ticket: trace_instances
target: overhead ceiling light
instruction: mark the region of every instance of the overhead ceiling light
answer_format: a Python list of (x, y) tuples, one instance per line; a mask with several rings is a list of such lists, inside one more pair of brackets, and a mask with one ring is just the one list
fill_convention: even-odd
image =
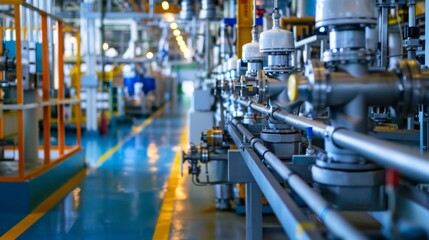
[(175, 18), (173, 14), (168, 12), (167, 12), (163, 14), (162, 19), (167, 22), (170, 22), (171, 23), (175, 21)]
[(179, 36), (181, 34), (180, 30), (177, 29), (173, 31), (173, 33), (175, 36)]
[(172, 16), (168, 16), (167, 19), (168, 22), (174, 22), (175, 20), (174, 16), (170, 15)]
[(168, 2), (166, 1), (162, 1), (161, 5), (163, 10), (165, 10), (165, 11), (169, 9), (169, 7), (170, 7)]
[(104, 51), (108, 50), (109, 48), (109, 47), (108, 43), (103, 43), (102, 47)]
[(72, 36), (70, 38), (70, 43), (74, 44), (78, 42), (77, 41), (76, 37)]
[(179, 41), (183, 41), (183, 36), (180, 36), (180, 35), (176, 37), (176, 39), (179, 43)]
[(174, 30), (178, 28), (178, 26), (176, 22), (172, 22), (170, 25), (170, 28)]
[(186, 44), (183, 40), (181, 41), (177, 41), (177, 42), (179, 46), (186, 45)]
[(153, 54), (152, 52), (147, 52), (146, 57), (148, 59), (152, 59), (154, 55)]

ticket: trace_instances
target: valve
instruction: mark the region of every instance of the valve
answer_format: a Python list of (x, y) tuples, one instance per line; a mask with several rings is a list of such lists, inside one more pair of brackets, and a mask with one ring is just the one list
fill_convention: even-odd
[[(188, 161), (190, 165), (188, 168), (188, 174), (197, 176), (200, 174), (201, 170), (200, 165), (199, 167), (198, 160), (200, 159), (199, 155), (199, 151), (198, 147), (191, 143), (188, 153), (182, 151), (182, 165), (187, 161)], [(181, 173), (183, 170), (182, 168)]]
[(16, 59), (14, 58), (9, 57), (5, 56), (0, 56), (0, 71), (8, 71), (10, 72), (15, 70), (16, 68)]
[(306, 133), (308, 142), (308, 146), (306, 150), (306, 154), (307, 156), (312, 155), (314, 155), (315, 151), (313, 147), (312, 140), (314, 136), (313, 129), (312, 127), (307, 127), (306, 129)]

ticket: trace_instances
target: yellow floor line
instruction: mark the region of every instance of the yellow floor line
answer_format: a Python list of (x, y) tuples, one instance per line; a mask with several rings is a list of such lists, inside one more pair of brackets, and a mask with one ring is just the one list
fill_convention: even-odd
[(5, 240), (15, 239), (23, 233), (38, 220), (48, 211), (56, 204), (66, 195), (74, 189), (86, 175), (86, 169), (83, 169), (65, 184), (43, 202), (24, 218), (1, 237), (0, 239)]
[[(1, 235), (0, 240), (6, 240), (15, 239), (23, 233), (45, 214), (79, 184), (81, 180), (83, 180), (87, 173), (88, 168), (86, 168), (77, 174), (64, 185), (60, 188), (44, 201), (23, 219), (19, 222), (2, 236)], [(133, 128), (132, 132), (117, 144), (100, 157), (95, 165), (92, 170), (99, 167), (124, 144), (133, 137), (142, 131), (157, 117), (164, 112), (166, 105), (162, 107), (144, 121), (143, 123), (138, 126)]]
[(138, 134), (142, 131), (149, 125), (152, 123), (153, 119), (154, 119), (164, 112), (166, 106), (164, 105), (163, 107), (158, 110), (149, 117), (142, 123), (138, 126), (133, 128), (132, 132), (123, 139), (113, 147), (103, 154), (92, 168), (93, 169), (95, 169), (99, 167), (111, 156), (123, 145), (133, 137)]
[[(167, 187), (166, 193), (165, 193), (160, 212), (155, 229), (154, 235), (153, 236), (153, 240), (164, 240), (169, 239), (169, 235), (172, 221), (175, 199), (175, 194), (177, 186), (178, 186), (181, 161), (181, 150), (176, 154)], [(183, 134), (181, 139), (180, 146), (183, 146), (187, 144), (187, 129), (188, 128), (184, 127)]]

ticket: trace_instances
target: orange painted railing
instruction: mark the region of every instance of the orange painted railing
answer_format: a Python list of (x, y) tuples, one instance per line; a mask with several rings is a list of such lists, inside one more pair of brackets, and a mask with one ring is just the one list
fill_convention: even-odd
[[(65, 126), (64, 105), (71, 103), (65, 101), (64, 94), (65, 85), (64, 80), (64, 33), (65, 23), (60, 19), (23, 1), (15, 0), (5, 0), (0, 2), (0, 5), (14, 5), (14, 25), (13, 29), (15, 33), (16, 47), (16, 54), (17, 104), (13, 106), (17, 113), (17, 123), (18, 131), (17, 135), (18, 165), (18, 172), (17, 176), (0, 176), (0, 181), (23, 181), (39, 175), (72, 156), (81, 150), (81, 145), (80, 101), (73, 101), (72, 104), (77, 105), (79, 110), (76, 125), (76, 145), (70, 146), (65, 146)], [(38, 148), (44, 153), (43, 164), (35, 168), (30, 171), (26, 172), (24, 154), (25, 150), (24, 141), (25, 137), (24, 126), (24, 109), (27, 104), (24, 103), (24, 96), (22, 54), (22, 42), (27, 34), (28, 28), (22, 26), (21, 21), (21, 10), (20, 5), (38, 13), (41, 18), (41, 28), (36, 27), (36, 31), (41, 31), (42, 43), (42, 102), (40, 105), (43, 110), (43, 132), (44, 144)], [(53, 19), (56, 23), (56, 29), (58, 36), (58, 41), (55, 45), (58, 51), (57, 59), (58, 63), (58, 95), (57, 99), (52, 99), (49, 94), (53, 86), (50, 86), (50, 79), (54, 78), (49, 71), (49, 44), (48, 31), (53, 31), (48, 25), (48, 18)], [(57, 123), (58, 131), (58, 146), (51, 146), (50, 142), (51, 136), (51, 107), (56, 107), (58, 112), (58, 119)], [(80, 70), (80, 41), (79, 30), (67, 27), (67, 31), (75, 33), (77, 41), (77, 66)], [(0, 118), (0, 139), (3, 138), (4, 119)], [(77, 100), (80, 100), (80, 79), (77, 91)], [(0, 30), (0, 42), (3, 42), (3, 37), (2, 30)], [(52, 150), (58, 152), (54, 160)], [(7, 104), (0, 105), (7, 110)], [(0, 54), (2, 54), (2, 44), (0, 44)], [(7, 146), (2, 149), (12, 151)], [(0, 80), (2, 80), (2, 76), (0, 71)], [(1, 91), (0, 97), (3, 97)]]

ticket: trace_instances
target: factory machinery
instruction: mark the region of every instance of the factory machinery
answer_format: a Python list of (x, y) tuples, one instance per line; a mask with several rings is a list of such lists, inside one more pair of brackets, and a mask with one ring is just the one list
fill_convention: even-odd
[[(429, 235), (429, 171), (428, 138), (429, 72), (424, 65), (429, 63), (428, 44), (422, 41), (424, 28), (416, 16), (416, 6), (429, 3), (420, 1), (332, 0), (316, 0), (315, 35), (296, 40), (293, 32), (280, 28), (282, 20), (278, 3), (274, 1), (271, 29), (258, 33), (256, 2), (253, 2), (253, 20), (251, 31), (243, 34), (239, 18), (237, 22), (237, 33), (232, 33), (225, 20), (221, 23), (220, 38), (221, 51), (218, 64), (211, 62), (210, 51), (205, 51), (206, 76), (202, 76), (194, 96), (194, 110), (190, 114), (191, 140), (193, 144), (184, 154), (182, 160), (187, 165), (192, 181), (198, 185), (215, 185), (217, 209), (229, 209), (238, 183), (245, 184), (245, 194), (235, 194), (245, 196), (246, 226), (246, 239), (262, 239), (262, 216), (264, 201), (268, 202), (286, 234), (292, 239), (363, 239), (382, 238), (405, 239), (427, 239)], [(237, 50), (238, 61), (232, 50), (224, 47), (236, 34), (238, 43), (242, 35), (251, 33), (252, 40)], [(214, 124), (195, 138), (198, 120), (205, 119)], [(210, 1), (203, 1), (200, 18), (211, 14)], [(376, 220), (375, 226), (361, 226), (355, 223), (357, 218)], [(408, 9), (408, 19), (399, 20), (399, 9)], [(392, 11), (398, 18), (390, 25), (388, 16)], [(203, 101), (216, 107), (204, 109)], [(241, 1), (238, 5), (238, 19), (241, 13)], [(210, 49), (210, 41), (206, 38), (206, 49)], [(306, 62), (301, 64), (299, 56), (304, 56)], [(206, 27), (205, 34), (210, 34), (210, 28)], [(406, 54), (402, 58), (402, 48)], [(212, 92), (212, 100), (207, 100)]]
[[(64, 61), (65, 38), (66, 34), (79, 38), (79, 31), (52, 14), (53, 3), (49, 1), (36, 0), (32, 1), (0, 1), (0, 184), (1, 191), (8, 192), (0, 200), (0, 210), (3, 214), (12, 212), (26, 214), (30, 212), (58, 188), (85, 167), (85, 153), (81, 147), (80, 95), (78, 90), (74, 95), (68, 94), (65, 82)], [(66, 131), (66, 111), (71, 108), (75, 109), (76, 128), (73, 132)], [(80, 89), (80, 76), (75, 88)], [(79, 70), (79, 59), (76, 66)]]

